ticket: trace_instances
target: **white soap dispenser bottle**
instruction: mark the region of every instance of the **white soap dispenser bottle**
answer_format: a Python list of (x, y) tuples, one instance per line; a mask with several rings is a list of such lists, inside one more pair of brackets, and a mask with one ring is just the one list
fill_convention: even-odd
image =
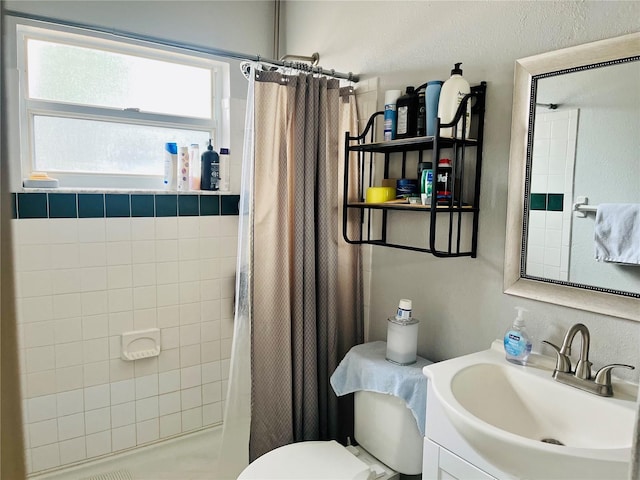
[(509, 362), (521, 365), (525, 365), (531, 352), (532, 347), (532, 343), (527, 331), (524, 323), (523, 312), (528, 311), (521, 307), (515, 307), (518, 312), (517, 316), (512, 325), (506, 332), (504, 338), (504, 346), (506, 358)]
[[(460, 67), (461, 63), (456, 63), (454, 67), (451, 71), (451, 77), (444, 82), (441, 89), (438, 106), (438, 115), (442, 124), (447, 123), (451, 123), (463, 98), (470, 93), (470, 86), (466, 79), (462, 76), (463, 72)], [(466, 104), (466, 109), (465, 113), (466, 119), (465, 138), (469, 138), (471, 114), (471, 102), (469, 98)], [(453, 127), (441, 128), (440, 136), (444, 137), (453, 138)], [(457, 125), (456, 138), (462, 138), (462, 117)]]

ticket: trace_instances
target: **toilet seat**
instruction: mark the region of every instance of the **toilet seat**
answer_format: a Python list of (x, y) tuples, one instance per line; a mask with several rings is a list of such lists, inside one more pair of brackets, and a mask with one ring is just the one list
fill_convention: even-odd
[(370, 476), (371, 471), (368, 465), (357, 458), (336, 441), (307, 441), (283, 446), (269, 452), (260, 457), (250, 464), (239, 476), (237, 480), (299, 480), (303, 479), (342, 480), (367, 480)]

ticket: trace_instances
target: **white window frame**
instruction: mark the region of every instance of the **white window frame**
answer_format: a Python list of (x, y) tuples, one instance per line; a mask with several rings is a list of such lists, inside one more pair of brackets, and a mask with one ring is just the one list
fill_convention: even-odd
[[(22, 177), (26, 178), (35, 170), (34, 145), (34, 115), (43, 115), (91, 120), (110, 121), (121, 123), (198, 130), (209, 132), (215, 146), (220, 145), (222, 126), (219, 119), (222, 119), (223, 74), (229, 75), (229, 64), (194, 54), (181, 52), (179, 48), (174, 48), (126, 39), (111, 40), (105, 34), (57, 25), (45, 28), (17, 23), (16, 30), (17, 64), (19, 74), (20, 156)], [(124, 110), (33, 99), (28, 98), (27, 57), (27, 42), (29, 38), (89, 48), (95, 48), (109, 51), (210, 69), (212, 76), (212, 118), (208, 119), (161, 114), (134, 110), (137, 106), (133, 105)], [(110, 174), (71, 172), (55, 172), (52, 176), (59, 179), (61, 188), (79, 190), (84, 188), (95, 189), (163, 190), (162, 175)]]

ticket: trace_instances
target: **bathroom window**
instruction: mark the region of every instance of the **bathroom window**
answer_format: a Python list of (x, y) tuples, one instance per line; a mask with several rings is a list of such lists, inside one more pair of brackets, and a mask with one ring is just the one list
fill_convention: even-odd
[(208, 59), (182, 53), (178, 49), (107, 39), (103, 35), (89, 36), (64, 30), (52, 30), (20, 25), (18, 29), (18, 66), (20, 73), (21, 149), (23, 178), (35, 171), (43, 171), (60, 180), (60, 187), (128, 188), (133, 189), (161, 189), (164, 164), (164, 143), (175, 142), (182, 147), (198, 143), (203, 149), (210, 138), (217, 144), (219, 130), (221, 77), (225, 64)]

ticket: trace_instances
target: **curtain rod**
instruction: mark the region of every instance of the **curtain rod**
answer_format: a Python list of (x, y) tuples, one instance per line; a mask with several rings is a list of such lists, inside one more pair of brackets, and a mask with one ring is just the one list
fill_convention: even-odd
[[(5, 15), (41, 22), (54, 24), (97, 32), (118, 37), (153, 43), (157, 44), (220, 57), (259, 62), (264, 62), (275, 66), (290, 67), (294, 66), (289, 62), (266, 58), (259, 55), (251, 55), (222, 49), (207, 47), (195, 44), (172, 41), (157, 37), (139, 34), (127, 31), (108, 28), (95, 25), (43, 16), (11, 10), (4, 10)], [(313, 67), (313, 72), (332, 77), (357, 82), (359, 81), (359, 77), (351, 72), (347, 73), (336, 72), (335, 70), (326, 70), (320, 67)]]

